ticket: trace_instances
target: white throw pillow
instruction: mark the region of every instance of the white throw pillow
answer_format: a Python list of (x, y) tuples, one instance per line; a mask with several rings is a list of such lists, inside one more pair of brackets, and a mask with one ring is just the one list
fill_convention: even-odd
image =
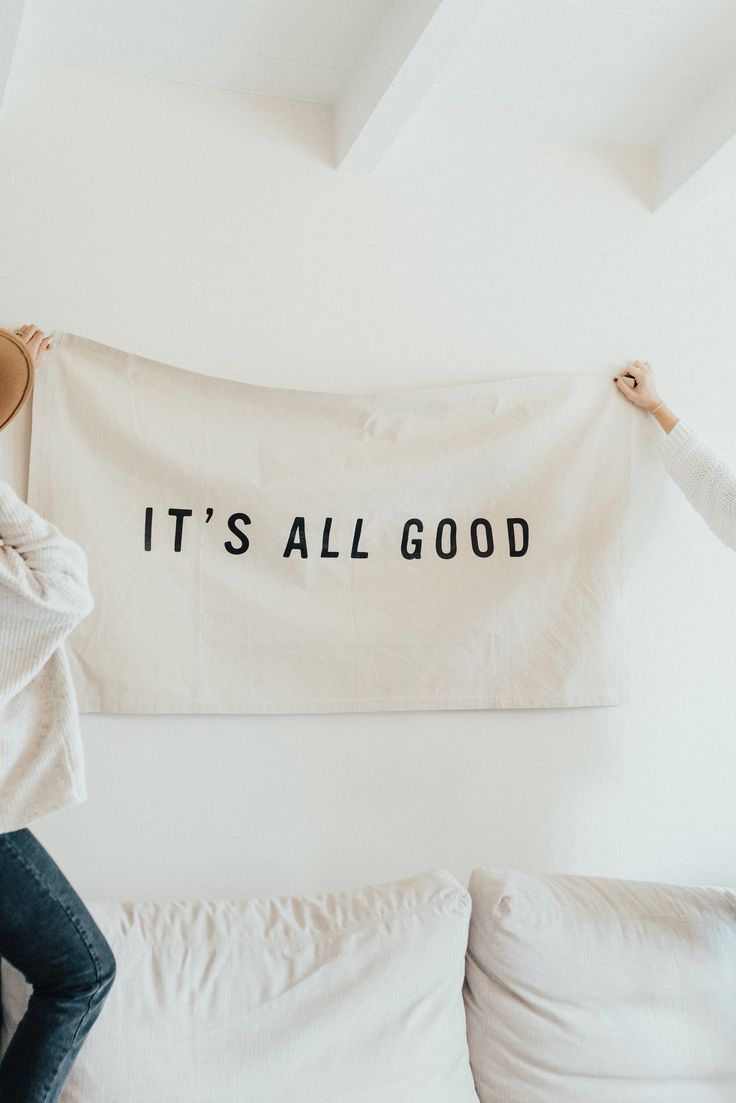
[[(477, 1103), (469, 1064), (462, 990), (470, 906), (469, 893), (449, 874), (439, 870), (387, 885), (321, 896), (255, 900), (89, 905), (111, 944), (118, 963), (116, 982), (74, 1066), (61, 1103)], [(27, 1004), (29, 989), (20, 974), (2, 962), (3, 1045)]]
[(471, 1062), (481, 1103), (688, 1103), (725, 1103), (736, 1098), (736, 892), (727, 889), (682, 887), (663, 884), (566, 875), (533, 875), (507, 870), (475, 870), (471, 878), (472, 913), (465, 992)]

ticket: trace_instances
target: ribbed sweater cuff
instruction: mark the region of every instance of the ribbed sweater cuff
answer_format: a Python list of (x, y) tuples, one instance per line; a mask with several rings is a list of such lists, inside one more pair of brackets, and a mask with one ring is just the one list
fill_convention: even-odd
[(697, 435), (692, 427), (680, 418), (669, 434), (665, 433), (659, 443), (660, 449), (668, 467), (676, 464), (685, 457), (690, 447), (697, 442)]

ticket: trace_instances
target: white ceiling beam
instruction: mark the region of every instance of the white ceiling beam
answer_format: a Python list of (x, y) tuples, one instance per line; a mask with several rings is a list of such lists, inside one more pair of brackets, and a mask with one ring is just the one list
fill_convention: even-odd
[(354, 73), (350, 77), (335, 109), (335, 154), (337, 167), (356, 172), (369, 172), (373, 170), (414, 111), (476, 15), (484, 5), (485, 0), (395, 0)]
[(2, 102), (15, 48), (24, 8), (24, 0), (1, 0), (0, 5), (0, 106)]
[(653, 207), (655, 211), (668, 214), (681, 214), (690, 209), (721, 181), (736, 171), (736, 71), (720, 84), (692, 114), (687, 117), (661, 149), (659, 154)]

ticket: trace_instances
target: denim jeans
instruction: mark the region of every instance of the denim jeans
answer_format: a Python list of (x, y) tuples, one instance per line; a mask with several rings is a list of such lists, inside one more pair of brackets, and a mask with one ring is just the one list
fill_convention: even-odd
[(23, 973), (33, 989), (25, 1012), (0, 1063), (0, 1100), (4, 1103), (56, 1103), (72, 1065), (109, 992), (115, 976), (115, 960), (107, 942), (85, 906), (54, 861), (30, 831), (25, 829), (0, 834), (0, 955)]

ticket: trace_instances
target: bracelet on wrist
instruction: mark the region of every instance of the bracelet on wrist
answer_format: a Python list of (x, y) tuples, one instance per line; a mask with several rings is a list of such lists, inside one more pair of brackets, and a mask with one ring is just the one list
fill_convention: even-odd
[(653, 414), (664, 404), (664, 400), (660, 400), (654, 407), (648, 409), (649, 414)]

